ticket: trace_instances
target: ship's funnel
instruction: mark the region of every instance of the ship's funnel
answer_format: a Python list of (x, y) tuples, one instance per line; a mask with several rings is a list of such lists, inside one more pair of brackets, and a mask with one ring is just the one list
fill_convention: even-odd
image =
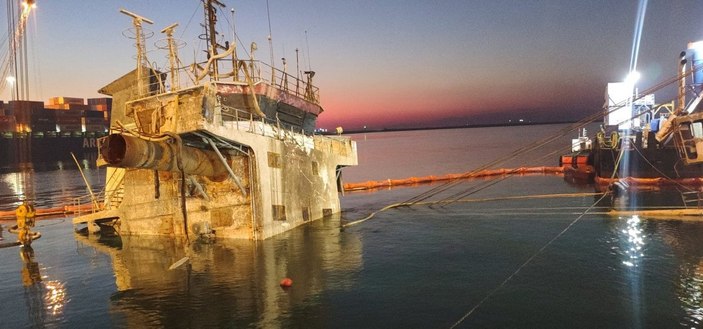
[(180, 152), (183, 171), (187, 174), (200, 175), (217, 180), (225, 179), (228, 174), (227, 169), (214, 152), (191, 147), (183, 146), (181, 151), (176, 142), (162, 141), (151, 141), (122, 134), (111, 134), (105, 138), (99, 149), (100, 155), (107, 164), (112, 167), (152, 169), (162, 171), (180, 171), (178, 164), (178, 157)]

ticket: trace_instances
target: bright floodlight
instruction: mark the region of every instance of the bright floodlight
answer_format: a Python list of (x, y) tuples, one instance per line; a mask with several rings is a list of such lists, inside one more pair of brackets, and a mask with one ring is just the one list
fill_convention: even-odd
[(696, 50), (694, 51), (699, 52), (703, 51), (703, 39), (702, 41), (692, 42), (691, 41), (688, 45), (688, 48), (691, 49)]
[(640, 74), (636, 71), (631, 71), (626, 78), (625, 81), (626, 84), (632, 86), (639, 80), (640, 76)]
[(22, 1), (21, 4), (23, 6), (24, 10), (33, 9), (37, 8), (36, 7), (36, 5), (35, 0), (24, 0), (26, 1)]
[(15, 80), (16, 80), (15, 77), (11, 76), (8, 76), (6, 79), (6, 81), (10, 84), (14, 84)]

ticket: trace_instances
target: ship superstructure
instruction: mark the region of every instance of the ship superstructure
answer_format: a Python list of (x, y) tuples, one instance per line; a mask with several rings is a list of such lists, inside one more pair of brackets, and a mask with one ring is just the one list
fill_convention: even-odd
[[(137, 50), (137, 68), (101, 89), (101, 93), (113, 96), (111, 134), (99, 142), (99, 165), (108, 165), (105, 193), (96, 202), (98, 212), (76, 218), (73, 223), (89, 223), (89, 229), (109, 225), (121, 234), (204, 236), (252, 239), (264, 239), (302, 224), (340, 211), (338, 193), (341, 189), (341, 167), (357, 164), (356, 144), (348, 138), (340, 136), (329, 137), (314, 135), (315, 120), (322, 111), (319, 101), (319, 91), (312, 83), (313, 71), (306, 71), (304, 80), (252, 59), (243, 60), (236, 57), (236, 42), (220, 44), (214, 39), (216, 12), (224, 6), (216, 0), (207, 0), (203, 2), (206, 15), (205, 36), (209, 43), (207, 61), (180, 68), (173, 32), (178, 24), (173, 24), (161, 30), (167, 37), (166, 49), (169, 54), (170, 68), (162, 72), (150, 67), (146, 55), (141, 25), (154, 23), (145, 17), (123, 10), (133, 20)], [(257, 46), (251, 45), (251, 55)]]

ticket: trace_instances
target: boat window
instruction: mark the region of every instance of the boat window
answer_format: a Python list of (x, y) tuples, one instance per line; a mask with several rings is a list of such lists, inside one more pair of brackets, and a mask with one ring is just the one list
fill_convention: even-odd
[(681, 136), (682, 140), (684, 140), (684, 141), (692, 139), (693, 136), (691, 130), (691, 123), (683, 123), (679, 128), (679, 132)]
[(703, 138), (703, 122), (694, 122), (691, 124), (691, 128), (693, 137), (698, 138)]

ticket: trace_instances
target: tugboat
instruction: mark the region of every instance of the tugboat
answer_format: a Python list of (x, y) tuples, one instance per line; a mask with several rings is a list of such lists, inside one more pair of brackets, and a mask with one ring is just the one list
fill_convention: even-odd
[[(680, 54), (678, 76), (659, 85), (643, 95), (638, 95), (632, 81), (608, 83), (603, 124), (593, 140), (581, 141), (574, 150), (575, 158), (583, 160), (584, 166), (592, 166), (594, 172), (593, 181), (598, 192), (612, 191), (615, 197), (643, 193), (656, 192), (656, 196), (649, 199), (658, 201), (667, 200), (667, 206), (689, 208), (703, 205), (703, 125), (702, 93), (703, 79), (703, 41), (688, 44), (688, 49)], [(656, 104), (653, 92), (673, 83), (678, 83), (678, 96), (676, 100), (665, 104)], [(628, 208), (657, 207), (663, 204), (648, 204), (645, 197), (625, 203)], [(563, 156), (560, 160), (565, 167), (579, 167), (565, 161)]]
[[(108, 166), (104, 194), (93, 196), (94, 212), (74, 218), (74, 225), (86, 224), (89, 232), (111, 229), (122, 235), (162, 235), (180, 237), (234, 238), (258, 240), (265, 239), (307, 222), (337, 213), (340, 209), (338, 192), (342, 191), (341, 168), (357, 164), (356, 144), (349, 138), (341, 136), (320, 136), (314, 134), (316, 118), (322, 113), (318, 88), (311, 83), (315, 72), (306, 70), (304, 79), (280, 70), (253, 59), (257, 44), (250, 45), (250, 59), (239, 59), (235, 40), (219, 44), (222, 35), (216, 32), (216, 13), (225, 6), (216, 0), (203, 0), (206, 20), (204, 38), (208, 43), (207, 60), (184, 68), (179, 66), (178, 43), (172, 36), (178, 24), (173, 24), (160, 31), (165, 35), (170, 67), (166, 73), (152, 67), (146, 57), (144, 24), (154, 24), (149, 19), (126, 10), (120, 11), (132, 19), (138, 61), (134, 70), (104, 87), (99, 92), (114, 97), (110, 135), (99, 140), (98, 166)], [(183, 81), (190, 81), (192, 86), (182, 86)]]

